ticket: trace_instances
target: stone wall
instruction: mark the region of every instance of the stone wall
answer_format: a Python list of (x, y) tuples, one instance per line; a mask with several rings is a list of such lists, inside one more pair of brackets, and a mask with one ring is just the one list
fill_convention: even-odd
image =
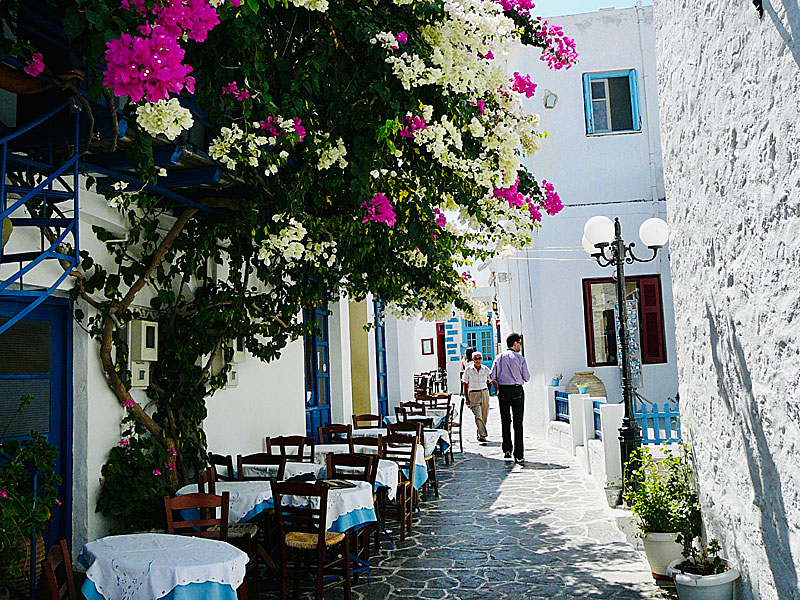
[(800, 599), (800, 369), (800, 38), (800, 11), (797, 0), (764, 0), (765, 14), (761, 21), (750, 1), (655, 0), (661, 136), (671, 235), (671, 264), (675, 298), (677, 351), (684, 431), (688, 431), (695, 451), (705, 519), (710, 535), (720, 539), (727, 554), (742, 566), (744, 598)]

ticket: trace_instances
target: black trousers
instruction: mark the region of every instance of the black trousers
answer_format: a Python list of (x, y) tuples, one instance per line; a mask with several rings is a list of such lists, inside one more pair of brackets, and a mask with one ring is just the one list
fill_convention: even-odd
[[(498, 395), (502, 429), (502, 452), (513, 452), (515, 459), (524, 459), (523, 426), (524, 404), (524, 392), (522, 386), (512, 386), (500, 385)], [(513, 418), (514, 440), (512, 445), (511, 430), (512, 420)]]

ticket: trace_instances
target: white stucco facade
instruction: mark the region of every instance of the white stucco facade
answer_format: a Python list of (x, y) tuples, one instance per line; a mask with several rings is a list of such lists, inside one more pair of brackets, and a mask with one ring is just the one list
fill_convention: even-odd
[[(536, 51), (517, 47), (507, 59), (507, 72), (529, 73), (538, 86), (536, 94), (525, 102), (528, 110), (541, 115), (541, 128), (549, 132), (542, 149), (533, 157), (532, 166), (537, 179), (553, 182), (565, 208), (553, 217), (545, 215), (533, 245), (512, 257), (495, 261), (493, 283), (499, 303), (501, 343), (510, 331), (524, 334), (524, 348), (532, 379), (526, 387), (526, 422), (536, 434), (543, 435), (547, 426), (546, 388), (554, 375), (563, 374), (565, 384), (576, 371), (592, 370), (604, 382), (610, 403), (621, 401), (618, 366), (588, 366), (583, 280), (613, 277), (611, 267), (601, 268), (581, 247), (584, 223), (594, 215), (619, 217), (625, 242), (637, 242), (637, 255), (648, 259), (652, 254), (638, 241), (639, 224), (651, 217), (667, 218), (659, 141), (655, 54), (652, 6), (550, 18), (550, 22), (562, 26), (566, 34), (575, 39), (581, 60), (567, 71), (549, 71)], [(628, 133), (587, 134), (583, 81), (584, 74), (618, 72), (635, 70), (638, 79), (641, 129)], [(643, 365), (643, 386), (637, 391), (648, 400), (661, 403), (676, 395), (677, 383), (668, 249), (662, 250), (654, 262), (626, 266), (626, 276), (660, 276), (666, 362)], [(544, 99), (551, 92), (558, 98), (553, 108), (545, 108)]]
[(797, 2), (765, 0), (762, 21), (750, 2), (677, 2), (662, 0), (655, 2), (661, 123), (672, 248), (678, 361), (684, 425), (695, 452), (704, 521), (710, 536), (720, 539), (725, 553), (742, 568), (744, 599), (785, 600), (800, 598), (800, 416), (797, 390), (800, 383), (800, 305), (797, 287), (800, 276), (800, 47), (798, 41), (800, 18)]

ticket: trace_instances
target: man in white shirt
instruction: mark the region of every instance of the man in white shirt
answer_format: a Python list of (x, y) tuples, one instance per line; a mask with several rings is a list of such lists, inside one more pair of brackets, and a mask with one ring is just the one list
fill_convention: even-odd
[(487, 436), (486, 421), (488, 417), (489, 403), (489, 393), (488, 384), (490, 380), (490, 370), (482, 362), (482, 354), (478, 351), (474, 351), (472, 355), (472, 364), (465, 369), (462, 375), (463, 389), (467, 404), (471, 409), (475, 418), (479, 442), (487, 442)]

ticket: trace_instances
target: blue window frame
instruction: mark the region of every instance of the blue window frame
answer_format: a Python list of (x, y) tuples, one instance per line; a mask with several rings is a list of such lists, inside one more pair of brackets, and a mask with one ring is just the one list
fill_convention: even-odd
[(376, 299), (374, 303), (375, 321), (376, 357), (377, 383), (377, 389), (378, 409), (381, 416), (388, 416), (388, 386), (385, 333), (385, 327), (383, 303), (380, 299)]
[(587, 135), (615, 133), (628, 133), (641, 131), (641, 116), (638, 78), (636, 69), (609, 72), (587, 73), (583, 75), (586, 127)]
[(306, 336), (305, 344), (306, 414), (307, 436), (316, 437), (318, 427), (329, 425), (331, 421), (330, 398), (330, 367), (328, 314), (327, 305), (321, 305), (312, 310), (303, 311), (306, 322), (313, 319), (318, 330), (315, 334)]

